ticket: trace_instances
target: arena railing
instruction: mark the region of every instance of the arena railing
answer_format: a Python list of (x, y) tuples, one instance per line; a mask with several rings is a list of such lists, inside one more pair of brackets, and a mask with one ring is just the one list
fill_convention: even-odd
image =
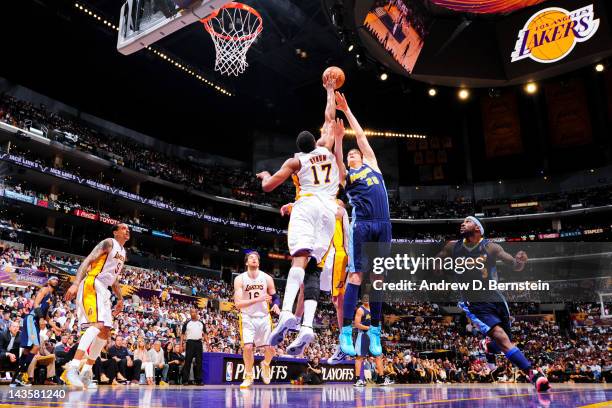
[[(184, 192), (186, 186), (156, 177), (144, 174), (123, 166), (118, 165), (108, 160), (66, 145), (58, 142), (54, 142), (45, 137), (27, 130), (9, 124), (0, 120), (0, 129), (18, 137), (20, 136), (57, 149), (70, 152), (75, 155), (85, 160), (91, 160), (93, 157), (98, 162), (109, 167), (118, 168), (123, 172), (140, 180), (149, 181)], [(190, 188), (189, 193), (210, 200), (228, 204), (257, 209), (270, 212), (278, 212), (278, 209), (273, 207), (210, 194)]]
[[(40, 165), (23, 157), (6, 153), (0, 153), (0, 159), (5, 160), (8, 156), (10, 162), (40, 171), (44, 169), (43, 173), (51, 174), (58, 177), (75, 182), (79, 180), (85, 180), (84, 185), (129, 199), (136, 202), (145, 203), (161, 209), (175, 208), (180, 215), (194, 216), (197, 212), (169, 204), (146, 198), (90, 180), (84, 179), (65, 171)], [(125, 172), (141, 179), (145, 177), (147, 181), (151, 181), (178, 190), (185, 191), (185, 186), (155, 177), (142, 174), (131, 169), (119, 166), (107, 160), (65, 145), (60, 143), (56, 143), (36, 133), (16, 127), (0, 120), (0, 129), (15, 135), (19, 134), (28, 138), (47, 145), (52, 145), (62, 150), (69, 151), (77, 155), (82, 155), (83, 159), (91, 160), (92, 157), (109, 167), (119, 167)], [(612, 205), (608, 205), (559, 211), (488, 217), (481, 217), (481, 219), (489, 223), (496, 223), (531, 220), (546, 219), (604, 212), (612, 210)], [(278, 208), (205, 193), (191, 188), (188, 193), (215, 201), (272, 212), (278, 212)], [(460, 223), (463, 218), (434, 218), (408, 219), (392, 218), (391, 223), (412, 225), (433, 224)], [(222, 218), (202, 214), (202, 218), (209, 217), (210, 223)], [(262, 228), (255, 228), (263, 232), (271, 232), (269, 227), (259, 226)], [(10, 157), (16, 157), (18, 160), (10, 160)], [(276, 233), (286, 233), (285, 229)], [(249, 224), (234, 221), (237, 224)], [(242, 225), (232, 225), (238, 227)]]

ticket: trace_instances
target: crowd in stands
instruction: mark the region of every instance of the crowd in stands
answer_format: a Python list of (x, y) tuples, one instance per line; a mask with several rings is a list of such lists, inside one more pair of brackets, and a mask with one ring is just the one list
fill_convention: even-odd
[[(114, 163), (148, 175), (191, 187), (207, 193), (226, 196), (263, 205), (282, 205), (286, 199), (282, 188), (275, 194), (264, 194), (254, 174), (248, 170), (217, 165), (204, 165), (191, 158), (177, 158), (148, 148), (141, 144), (128, 139), (105, 134), (74, 118), (62, 117), (48, 110), (43, 104), (36, 105), (5, 94), (0, 96), (0, 120), (21, 128), (35, 127), (48, 129), (46, 135), (56, 141), (101, 157)], [(285, 187), (291, 190), (291, 185)]]
[[(45, 135), (60, 143), (65, 144), (109, 160), (115, 164), (212, 194), (234, 198), (243, 201), (280, 207), (294, 196), (294, 187), (286, 182), (283, 187), (271, 194), (262, 192), (259, 182), (253, 173), (245, 169), (215, 165), (201, 165), (194, 160), (174, 157), (150, 149), (130, 139), (104, 134), (73, 118), (64, 118), (50, 111), (43, 105), (35, 105), (2, 93), (0, 97), (0, 120), (25, 129), (32, 127), (45, 130)], [(423, 200), (405, 201), (391, 197), (390, 203), (392, 218), (408, 219), (460, 218), (466, 215), (483, 212), (487, 216), (515, 215), (531, 213), (568, 210), (579, 204), (584, 208), (612, 204), (612, 189), (605, 187), (567, 192), (526, 196), (520, 199), (480, 200), (475, 203), (469, 198), (460, 198), (453, 201), (445, 200)], [(63, 169), (85, 176), (129, 190), (129, 186), (122, 186), (110, 171), (90, 176), (77, 164), (66, 159), (62, 164)], [(208, 213), (207, 208), (199, 205), (199, 200), (182, 199), (165, 194), (156, 193), (146, 198), (155, 198), (167, 203), (202, 212)], [(253, 220), (249, 212), (235, 211), (227, 216), (245, 221)], [(517, 201), (534, 201), (538, 205), (514, 208), (510, 205)], [(31, 159), (49, 165), (56, 165), (39, 157), (28, 155)], [(227, 209), (214, 210), (214, 215), (226, 214)], [(13, 146), (13, 152), (29, 155)]]
[[(385, 373), (398, 382), (511, 382), (525, 379), (503, 359), (483, 355), (482, 336), (471, 322), (462, 327), (457, 317), (445, 316), (439, 306), (434, 304), (398, 303), (390, 306), (403, 314), (387, 320), (384, 329), (384, 341), (386, 348)], [(145, 299), (132, 295), (125, 299), (123, 312), (115, 320), (112, 337), (95, 366), (96, 378), (99, 383), (140, 383), (177, 384), (182, 382), (181, 368), (184, 363), (184, 346), (180, 338), (182, 324), (189, 319), (192, 304), (167, 294)], [(610, 379), (612, 340), (611, 326), (572, 327), (562, 331), (554, 320), (517, 318), (513, 325), (513, 337), (528, 357), (533, 359), (556, 381), (593, 382)], [(55, 376), (74, 351), (78, 333), (74, 303), (64, 301), (60, 293), (53, 299), (52, 318), (61, 331), (57, 333), (46, 324), (41, 331), (42, 345), (38, 365), (47, 360), (53, 360), (53, 368), (47, 367), (46, 383), (58, 381)], [(240, 342), (237, 315), (234, 311), (218, 311), (209, 309), (201, 311), (201, 318), (205, 325), (204, 350), (212, 352), (240, 353)], [(335, 312), (328, 296), (323, 296), (315, 320), (317, 339), (306, 351), (305, 357), (322, 361), (332, 355), (338, 332)], [(0, 331), (10, 334), (11, 324), (19, 324), (22, 315), (31, 309), (36, 290), (32, 287), (18, 289), (0, 285)], [(123, 282), (146, 285), (149, 280), (161, 280), (160, 289), (166, 285), (191, 283), (216, 288), (222, 298), (230, 298), (230, 286), (213, 280), (189, 278), (185, 281), (170, 271), (149, 272), (136, 269), (136, 274), (122, 277)], [(46, 261), (59, 259), (38, 259), (28, 251), (6, 247), (0, 256), (2, 270), (16, 266), (44, 267)], [(536, 304), (511, 304), (512, 313), (538, 313)], [(581, 304), (572, 306), (572, 311), (595, 313), (596, 305)], [(376, 379), (372, 361), (366, 361), (364, 366), (372, 380)], [(293, 333), (278, 347), (278, 354), (284, 355), (285, 348), (293, 338)], [(0, 350), (3, 367), (10, 363), (5, 350)], [(60, 261), (77, 263), (77, 257)], [(31, 376), (36, 376), (35, 367), (31, 367)]]
[[(129, 266), (125, 266), (125, 271), (120, 277), (120, 283), (138, 288), (148, 289), (165, 292), (171, 296), (172, 293), (179, 293), (216, 299), (231, 299), (232, 295), (232, 288), (223, 281), (194, 275), (184, 275), (169, 269), (148, 269)], [(65, 266), (72, 268), (76, 268), (80, 264), (82, 257), (74, 256), (59, 256), (50, 252), (41, 252), (39, 263), (49, 263), (54, 265)]]

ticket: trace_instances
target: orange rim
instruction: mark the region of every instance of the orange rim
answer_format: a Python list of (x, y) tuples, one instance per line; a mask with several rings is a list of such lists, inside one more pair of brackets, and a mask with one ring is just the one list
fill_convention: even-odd
[[(201, 20), (207, 32), (211, 33), (210, 34), (222, 39), (234, 41), (244, 41), (249, 40), (253, 38), (259, 34), (262, 30), (263, 26), (263, 20), (261, 16), (258, 11), (248, 5), (236, 2), (231, 2), (217, 10), (216, 10), (207, 17)], [(210, 22), (213, 18), (217, 17), (221, 10), (227, 8), (242, 9), (254, 15), (259, 21), (259, 25), (256, 30), (252, 33), (248, 35), (240, 36), (230, 36), (221, 34), (215, 31)]]

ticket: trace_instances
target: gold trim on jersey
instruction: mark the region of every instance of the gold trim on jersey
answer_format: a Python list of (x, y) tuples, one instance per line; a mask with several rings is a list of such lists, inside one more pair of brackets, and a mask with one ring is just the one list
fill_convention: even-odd
[(240, 312), (238, 317), (239, 319), (239, 331), (241, 344), (241, 348), (244, 348), (243, 328), (242, 318), (242, 314)]
[(347, 274), (346, 268), (348, 263), (348, 255), (346, 251), (344, 243), (346, 238), (344, 232), (344, 218), (342, 218), (337, 220), (336, 227), (333, 238), (335, 251), (334, 255), (332, 273), (332, 296), (338, 296), (344, 293)]
[(347, 273), (346, 272), (346, 267), (348, 263), (348, 255), (344, 246), (345, 235), (344, 232), (344, 217), (340, 218), (336, 218), (334, 233), (328, 249), (318, 266), (323, 268), (325, 264), (330, 251), (333, 245), (334, 251), (332, 266), (332, 296), (337, 296), (344, 292)]
[(82, 296), (83, 305), (87, 319), (89, 323), (98, 323), (98, 305), (97, 292), (95, 286), (95, 281), (97, 277), (102, 271), (106, 263), (109, 254), (103, 254), (92, 265), (85, 278), (83, 285), (83, 298)]

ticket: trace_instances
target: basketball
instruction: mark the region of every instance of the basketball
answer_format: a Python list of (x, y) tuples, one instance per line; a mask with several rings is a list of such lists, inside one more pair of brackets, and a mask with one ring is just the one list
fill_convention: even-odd
[(338, 89), (342, 87), (345, 81), (345, 76), (344, 71), (340, 68), (336, 66), (331, 66), (326, 69), (323, 73), (322, 79), (324, 84), (329, 76), (335, 77), (335, 84), (334, 89)]

